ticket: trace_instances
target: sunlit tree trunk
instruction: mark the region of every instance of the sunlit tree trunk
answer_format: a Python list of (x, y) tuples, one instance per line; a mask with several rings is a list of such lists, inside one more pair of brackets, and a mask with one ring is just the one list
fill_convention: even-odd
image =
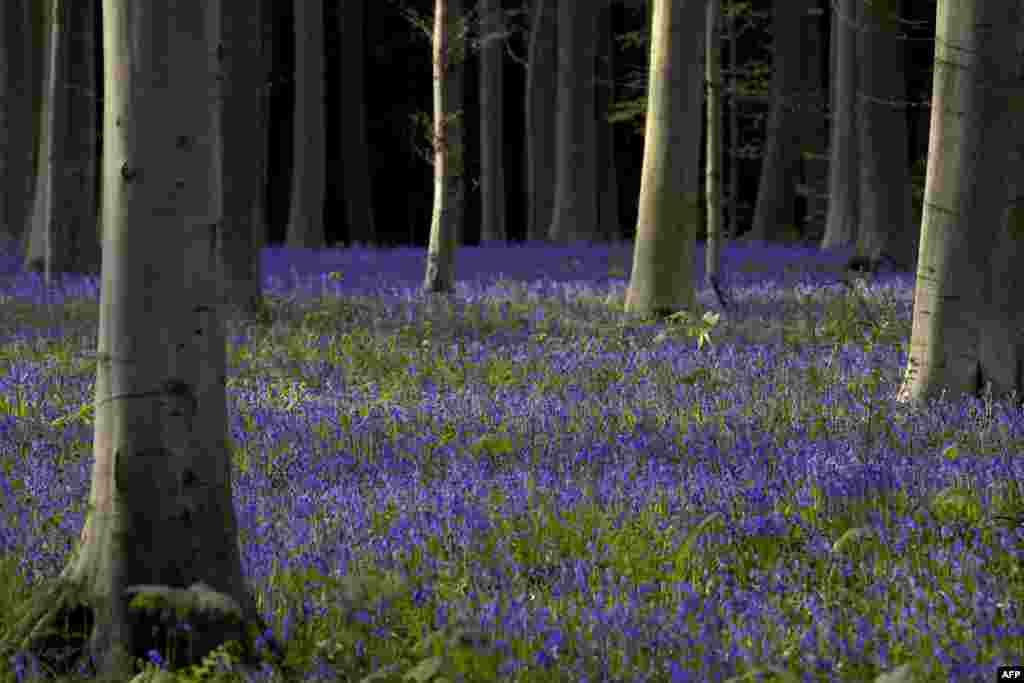
[(31, 193), (35, 169), (33, 163), (33, 97), (35, 78), (32, 55), (33, 48), (32, 13), (29, 0), (6, 0), (0, 7), (0, 180), (3, 190), (0, 194), (0, 240), (18, 241), (26, 231), (31, 209)]
[(860, 109), (857, 97), (857, 44), (854, 24), (859, 21), (860, 0), (837, 0), (837, 13), (850, 21), (834, 16), (831, 29), (835, 53), (832, 93), (832, 109), (829, 176), (829, 198), (825, 232), (821, 245), (822, 250), (841, 248), (854, 243), (857, 237), (859, 184), (859, 153), (857, 116)]
[(534, 0), (528, 58), (526, 92), (527, 191), (528, 214), (527, 237), (529, 241), (547, 241), (553, 213), (555, 180), (554, 174), (555, 106), (557, 95), (557, 24), (558, 0)]
[[(105, 70), (103, 182), (103, 244), (92, 475), (88, 512), (79, 540), (64, 571), (37, 591), (18, 615), (1, 648), (55, 646), (38, 636), (44, 629), (65, 629), (73, 607), (88, 608), (88, 648), (105, 680), (130, 680), (136, 658), (155, 648), (166, 657), (170, 629), (184, 626), (174, 614), (199, 597), (221, 603), (211, 612), (187, 611), (179, 618), (191, 624), (191, 650), (180, 651), (175, 667), (190, 665), (227, 639), (252, 644), (249, 626), (265, 630), (243, 576), (232, 497), (225, 386), (225, 337), (221, 329), (215, 225), (220, 218), (220, 176), (215, 99), (217, 2), (193, 0), (175, 3), (105, 0), (103, 9)], [(169, 598), (167, 614), (132, 606), (133, 599)]]
[(948, 392), (947, 399), (956, 400), (965, 395), (979, 395), (990, 381), (996, 399), (1015, 391), (1021, 400), (1024, 350), (1024, 277), (1020, 266), (1024, 257), (1024, 212), (1015, 173), (1020, 173), (1021, 128), (1018, 122), (1022, 114), (1016, 43), (1021, 27), (1017, 0), (938, 0), (928, 164), (908, 368), (898, 398), (914, 405)]
[(707, 239), (705, 257), (705, 280), (710, 286), (713, 278), (719, 277), (722, 241), (721, 192), (721, 168), (722, 164), (720, 51), (718, 29), (721, 11), (720, 0), (708, 0), (706, 16), (706, 48), (705, 81), (707, 88), (706, 118), (707, 124), (705, 189), (706, 201)]
[(464, 196), (464, 136), (461, 110), (450, 80), (465, 54), (462, 21), (462, 0), (435, 0), (433, 48), (433, 102), (434, 200), (425, 277), (423, 289), (428, 292), (451, 293), (454, 289), (454, 258), (459, 232)]
[(693, 275), (694, 243), (700, 203), (698, 170), (703, 106), (704, 36), (705, 0), (655, 0), (652, 27), (644, 155), (631, 280), (624, 300), (627, 312), (648, 313), (663, 316), (682, 310), (692, 310), (695, 303)]
[(749, 239), (775, 241), (797, 231), (795, 209), (795, 183), (799, 170), (800, 115), (798, 110), (801, 81), (800, 73), (802, 59), (800, 35), (801, 19), (810, 0), (788, 0), (774, 3), (771, 29), (773, 42), (771, 102), (756, 204)]
[(54, 282), (65, 273), (97, 274), (99, 270), (100, 246), (97, 231), (96, 180), (95, 172), (96, 148), (94, 56), (94, 0), (49, 0), (47, 17), (49, 29), (46, 46), (45, 85), (37, 162), (37, 185), (32, 208), (31, 231), (25, 265), (27, 270), (43, 271), (47, 283)]
[(346, 94), (342, 101), (340, 137), (342, 148), (346, 216), (349, 242), (358, 242), (366, 245), (377, 241), (377, 236), (373, 206), (373, 184), (369, 156), (366, 97), (364, 73), (365, 65), (365, 52), (364, 29), (366, 0), (341, 0), (339, 16), (339, 34), (342, 76), (342, 92)]
[(293, 161), (290, 212), (287, 233), (287, 246), (295, 248), (321, 248), (324, 244), (323, 208), (325, 192), (324, 66), (324, 36), (322, 0), (294, 0), (295, 69), (295, 110), (293, 128)]
[(858, 34), (859, 89), (864, 93), (858, 108), (860, 177), (859, 216), (857, 254), (875, 264), (884, 255), (901, 267), (910, 270), (916, 258), (918, 227), (911, 224), (911, 190), (906, 146), (907, 125), (902, 103), (907, 100), (903, 67), (903, 41), (899, 39), (899, 0), (876, 0), (870, 5), (862, 8), (863, 31)]
[(481, 241), (502, 242), (507, 241), (505, 201), (503, 95), (504, 82), (503, 75), (504, 38), (502, 34), (504, 26), (501, 0), (480, 0), (480, 27), (483, 43), (480, 49), (479, 97), (480, 101), (481, 205)]
[(608, 120), (615, 94), (615, 47), (612, 14), (613, 0), (609, 0), (600, 10), (599, 29), (599, 51), (596, 69), (598, 78), (595, 88), (597, 103), (596, 121), (597, 129), (597, 168), (599, 191), (598, 211), (599, 231), (601, 239), (613, 242), (621, 241), (623, 237), (620, 222), (615, 147), (615, 128)]
[(223, 91), (219, 109), (220, 127), (223, 149), (223, 200), (224, 214), (220, 229), (219, 259), (223, 270), (226, 303), (230, 310), (249, 316), (256, 311), (261, 294), (261, 221), (260, 196), (263, 190), (264, 146), (261, 139), (264, 134), (262, 117), (253, 114), (261, 110), (264, 60), (262, 54), (262, 20), (261, 11), (264, 0), (251, 0), (246, 3), (221, 2), (220, 43), (222, 50)]
[(599, 8), (593, 3), (561, 2), (558, 12), (558, 89), (556, 119), (555, 198), (549, 236), (552, 241), (564, 244), (595, 240), (597, 231), (595, 154), (592, 145), (588, 147), (586, 117), (594, 118), (594, 47), (596, 40), (596, 16)]

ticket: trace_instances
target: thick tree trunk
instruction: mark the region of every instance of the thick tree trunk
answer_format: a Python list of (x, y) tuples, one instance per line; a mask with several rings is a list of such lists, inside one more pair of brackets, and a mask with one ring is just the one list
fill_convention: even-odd
[(558, 0), (535, 0), (533, 8), (527, 72), (526, 95), (527, 185), (527, 198), (529, 210), (527, 235), (528, 241), (547, 241), (553, 213), (555, 180), (554, 172), (555, 106), (557, 95), (557, 24)]
[(773, 4), (772, 33), (774, 49), (772, 72), (772, 92), (767, 134), (752, 228), (748, 237), (753, 240), (774, 241), (797, 235), (799, 229), (796, 224), (795, 201), (795, 181), (799, 172), (800, 151), (797, 142), (801, 138), (799, 108), (800, 73), (802, 60), (800, 34), (801, 20), (809, 0), (789, 0)]
[(857, 140), (859, 103), (856, 97), (857, 85), (857, 49), (855, 27), (851, 24), (859, 21), (860, 0), (838, 0), (838, 13), (849, 21), (833, 15), (831, 31), (835, 54), (835, 62), (832, 96), (832, 110), (829, 176), (829, 199), (825, 233), (821, 243), (821, 250), (842, 248), (854, 243), (857, 237), (859, 184), (859, 145)]
[(224, 215), (220, 228), (219, 260), (223, 271), (226, 302), (230, 310), (249, 316), (256, 312), (261, 294), (261, 226), (260, 196), (263, 190), (263, 169), (266, 162), (260, 157), (265, 148), (260, 137), (265, 134), (261, 117), (252, 114), (261, 110), (262, 85), (265, 79), (263, 71), (261, 0), (243, 4), (228, 2), (221, 2), (220, 43), (222, 49), (223, 95), (219, 109), (223, 154), (223, 197)]
[(648, 100), (638, 220), (631, 278), (625, 300), (625, 311), (663, 316), (683, 310), (693, 310), (695, 299), (693, 276), (694, 243), (700, 203), (698, 170), (702, 101), (705, 0), (655, 0), (652, 26)]
[(33, 204), (30, 241), (25, 265), (26, 269), (43, 271), (47, 283), (55, 282), (64, 273), (99, 274), (100, 244), (97, 232), (96, 179), (95, 175), (96, 147), (94, 60), (94, 0), (51, 0), (48, 4), (49, 32), (47, 42), (46, 74), (37, 165), (38, 183)]
[(596, 97), (597, 159), (598, 188), (599, 192), (598, 210), (599, 234), (602, 240), (617, 242), (623, 239), (619, 216), (618, 185), (615, 149), (615, 128), (608, 120), (615, 94), (615, 49), (612, 16), (613, 0), (609, 0), (600, 10), (599, 29), (599, 51), (596, 69), (598, 78), (595, 88)]
[(433, 45), (433, 93), (434, 115), (433, 130), (434, 172), (434, 200), (426, 269), (423, 289), (427, 292), (449, 293), (454, 290), (454, 258), (464, 197), (463, 126), (459, 101), (451, 88), (451, 78), (459, 69), (465, 54), (462, 26), (462, 0), (436, 0)]
[(916, 260), (919, 228), (911, 223), (911, 192), (906, 143), (906, 118), (901, 103), (907, 100), (903, 67), (903, 46), (898, 34), (899, 0), (875, 0), (874, 4), (863, 12), (862, 20), (865, 30), (859, 33), (857, 50), (859, 67), (858, 82), (865, 93), (858, 108), (860, 176), (859, 217), (857, 251), (859, 256), (875, 263), (885, 256), (900, 267), (909, 271)]
[[(232, 498), (225, 387), (225, 339), (221, 327), (213, 224), (220, 219), (219, 157), (214, 97), (216, 2), (178, 2), (170, 13), (166, 3), (105, 0), (103, 11), (105, 48), (105, 96), (103, 176), (103, 273), (100, 303), (92, 478), (86, 522), (69, 564), (16, 617), (14, 630), (7, 633), (0, 654), (41, 646), (38, 628), (62, 627), (70, 617), (91, 626), (88, 648), (105, 680), (128, 680), (134, 672), (134, 660), (153, 648), (169, 659), (170, 628), (191, 624), (191, 648), (175, 651), (175, 667), (190, 665), (229, 638), (251, 645), (248, 626), (265, 629), (243, 577)], [(159, 612), (138, 606), (161, 601), (192, 610), (165, 623)], [(91, 618), (81, 619), (82, 608), (92, 611)]]
[(287, 246), (294, 248), (323, 248), (325, 239), (323, 220), (323, 208), (325, 189), (324, 69), (324, 37), (322, 0), (294, 0), (295, 67), (295, 109), (293, 129), (293, 165), (289, 222), (287, 233)]
[(349, 242), (366, 245), (376, 242), (377, 237), (373, 207), (372, 174), (369, 162), (369, 152), (364, 71), (365, 42), (364, 37), (365, 0), (342, 0), (339, 15), (339, 34), (342, 74), (342, 91), (346, 94), (342, 106), (342, 118), (340, 134), (344, 162), (343, 166), (346, 216)]
[(705, 188), (706, 202), (707, 237), (705, 257), (705, 279), (708, 286), (713, 286), (713, 279), (719, 278), (722, 243), (721, 188), (721, 169), (722, 163), (720, 53), (718, 29), (720, 18), (720, 0), (709, 0), (706, 15), (706, 47), (705, 82), (707, 86), (706, 120), (707, 124)]
[(1020, 173), (1021, 127), (1016, 123), (1019, 116), (1016, 41), (1021, 29), (1017, 0), (940, 0), (937, 12), (937, 27), (928, 164), (909, 362), (898, 399), (915, 405), (948, 391), (948, 400), (958, 400), (964, 395), (979, 396), (991, 381), (993, 397), (1004, 398), (1014, 390), (1021, 397), (1024, 354), (1024, 279), (1020, 265), (1024, 257), (1024, 221), (1014, 172)]
[(594, 118), (594, 51), (596, 28), (597, 7), (592, 3), (562, 2), (558, 14), (558, 89), (556, 123), (556, 180), (555, 201), (549, 233), (551, 241), (565, 244), (596, 240), (596, 172), (593, 146), (588, 146), (586, 118)]
[[(828, 11), (820, 6), (821, 0), (814, 0), (806, 9), (801, 21), (801, 29), (805, 70), (802, 89), (801, 159), (802, 181), (800, 192), (806, 199), (806, 212), (802, 229), (804, 239), (811, 237), (819, 241), (824, 234), (828, 208), (828, 184), (829, 172), (827, 103), (826, 88), (823, 82), (823, 70), (827, 78), (831, 78), (831, 61), (823, 62), (826, 35), (821, 16)], [(830, 1), (825, 0), (827, 7), (831, 7)]]
[(482, 43), (479, 56), (480, 66), (479, 87), (480, 91), (481, 217), (481, 241), (494, 242), (505, 242), (507, 238), (505, 201), (503, 95), (504, 84), (503, 73), (504, 39), (503, 34), (504, 24), (500, 0), (480, 0), (480, 27)]

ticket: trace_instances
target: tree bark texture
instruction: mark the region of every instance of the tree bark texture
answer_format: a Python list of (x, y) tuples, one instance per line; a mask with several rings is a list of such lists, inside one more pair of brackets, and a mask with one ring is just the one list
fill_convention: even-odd
[(546, 241), (553, 216), (555, 189), (555, 104), (557, 100), (557, 70), (558, 66), (557, 37), (558, 0), (534, 0), (528, 58), (526, 92), (527, 186), (528, 216), (527, 236), (529, 241)]
[(339, 15), (339, 33), (342, 75), (342, 91), (347, 94), (342, 103), (342, 119), (340, 133), (342, 148), (346, 216), (349, 243), (357, 242), (366, 245), (376, 242), (377, 236), (373, 206), (373, 174), (371, 169), (368, 136), (365, 79), (365, 47), (364, 32), (366, 0), (342, 0)]

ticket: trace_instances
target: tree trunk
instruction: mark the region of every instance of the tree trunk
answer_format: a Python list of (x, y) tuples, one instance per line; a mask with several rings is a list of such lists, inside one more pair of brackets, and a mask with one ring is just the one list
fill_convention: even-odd
[(464, 196), (463, 129), (461, 110), (452, 89), (450, 80), (465, 54), (462, 24), (462, 0), (435, 0), (435, 17), (433, 43), (433, 99), (434, 111), (433, 134), (434, 168), (434, 200), (425, 278), (423, 288), (427, 292), (449, 293), (454, 290), (454, 254), (459, 233), (458, 228)]
[(702, 109), (705, 0), (655, 0), (651, 36), (651, 52), (643, 162), (632, 273), (625, 300), (625, 311), (663, 316), (682, 310), (693, 310), (695, 299), (693, 272), (695, 230), (699, 214), (699, 189), (698, 166)]
[[(92, 476), (88, 512), (80, 540), (62, 574), (46, 584), (20, 612), (0, 651), (40, 648), (41, 628), (67, 627), (67, 619), (87, 629), (88, 649), (104, 679), (128, 680), (134, 672), (134, 659), (154, 648), (169, 660), (170, 628), (191, 624), (190, 649), (175, 649), (175, 668), (191, 665), (227, 639), (251, 645), (248, 627), (265, 628), (243, 578), (232, 497), (225, 386), (225, 339), (221, 326), (213, 225), (220, 219), (219, 157), (214, 97), (216, 2), (177, 2), (172, 13), (166, 3), (105, 0), (103, 11), (105, 55), (103, 246)], [(169, 602), (166, 614), (139, 605)], [(175, 618), (177, 606), (191, 611)]]
[(342, 149), (346, 215), (349, 243), (357, 242), (367, 245), (377, 241), (377, 237), (373, 207), (372, 174), (369, 162), (369, 152), (364, 71), (365, 42), (364, 37), (365, 0), (341, 0), (341, 10), (339, 14), (339, 35), (344, 98), (341, 109), (342, 117), (340, 134)]
[(795, 180), (798, 176), (800, 156), (797, 142), (800, 138), (799, 93), (801, 82), (800, 72), (802, 59), (800, 36), (801, 18), (805, 13), (808, 0), (788, 0), (776, 3), (773, 8), (772, 33), (774, 49), (773, 57), (771, 107), (753, 223), (748, 239), (767, 241), (792, 238), (798, 234), (795, 209)]
[(547, 241), (554, 207), (555, 169), (554, 142), (555, 106), (557, 95), (557, 0), (534, 0), (527, 71), (526, 96), (527, 198), (529, 209), (527, 236), (528, 241)]
[(598, 213), (599, 232), (601, 239), (614, 243), (623, 240), (620, 222), (615, 147), (615, 128), (608, 120), (615, 97), (615, 49), (612, 16), (613, 0), (609, 0), (600, 10), (599, 29), (599, 51), (596, 69), (598, 77), (596, 85), (597, 169), (599, 190)]
[(597, 8), (591, 3), (562, 2), (559, 8), (558, 19), (559, 40), (558, 87), (556, 123), (556, 180), (555, 201), (549, 233), (551, 241), (566, 244), (583, 241), (593, 241), (596, 237), (596, 174), (594, 149), (589, 147), (585, 119), (594, 117), (594, 54)]
[(835, 46), (831, 131), (829, 177), (829, 199), (825, 233), (821, 243), (821, 250), (838, 249), (854, 243), (857, 237), (858, 218), (859, 174), (857, 130), (857, 115), (859, 108), (856, 96), (857, 87), (857, 49), (855, 29), (851, 24), (859, 21), (860, 0), (839, 0), (838, 17), (834, 14), (832, 20), (832, 41)]
[(875, 264), (885, 255), (900, 267), (910, 271), (916, 259), (918, 227), (911, 223), (911, 191), (906, 144), (907, 126), (902, 104), (907, 98), (903, 67), (903, 45), (898, 36), (900, 29), (897, 21), (900, 5), (899, 0), (875, 0), (873, 5), (862, 8), (862, 24), (866, 29), (859, 34), (857, 48), (859, 68), (858, 80), (861, 90), (870, 95), (863, 98), (858, 108), (860, 176), (859, 216), (857, 254)]
[(708, 286), (713, 286), (713, 279), (718, 279), (720, 271), (722, 240), (721, 191), (721, 163), (722, 151), (721, 128), (721, 98), (719, 24), (721, 11), (720, 0), (709, 0), (706, 15), (706, 50), (705, 81), (707, 85), (707, 98), (706, 113), (707, 125), (705, 189), (706, 199), (707, 238), (705, 257), (705, 279)]
[(259, 208), (265, 160), (260, 157), (265, 148), (260, 137), (265, 134), (261, 117), (252, 114), (261, 111), (263, 74), (261, 0), (243, 4), (229, 2), (221, 2), (220, 45), (222, 49), (223, 93), (219, 108), (220, 126), (223, 148), (223, 200), (224, 214), (220, 229), (219, 260), (223, 271), (226, 303), (229, 309), (246, 317), (256, 312), (261, 295), (261, 213)]
[(815, 0), (802, 17), (801, 25), (806, 69), (804, 76), (801, 103), (804, 107), (802, 111), (801, 174), (802, 185), (801, 192), (806, 198), (806, 213), (802, 230), (804, 238), (812, 237), (819, 242), (824, 234), (828, 208), (829, 144), (826, 90), (822, 77), (831, 78), (831, 62), (826, 60), (823, 65), (825, 34), (821, 18), (825, 11), (820, 5), (821, 0)]
[(30, 243), (25, 264), (26, 270), (42, 270), (48, 285), (60, 278), (63, 273), (99, 274), (100, 246), (97, 232), (96, 179), (95, 175), (96, 147), (94, 60), (94, 0), (86, 0), (70, 3), (66, 0), (51, 0), (48, 4), (49, 27), (44, 98), (41, 114), (41, 131), (37, 161), (38, 184), (33, 203)]
[(324, 68), (324, 48), (323, 11), (321, 0), (294, 0), (295, 66), (295, 109), (293, 129), (293, 166), (289, 222), (287, 234), (287, 246), (293, 248), (323, 248), (325, 239), (323, 220), (323, 207), (325, 191)]
[(480, 0), (480, 27), (481, 35), (479, 87), (480, 91), (481, 216), (481, 241), (494, 242), (503, 242), (507, 241), (503, 142), (503, 87), (504, 24), (500, 0)]
[(1012, 391), (1022, 394), (1022, 363), (1024, 359), (1024, 280), (1019, 266), (1024, 258), (1024, 218), (1014, 173), (1020, 173), (1021, 128), (1017, 122), (1019, 111), (1016, 42), (1021, 27), (1017, 0), (940, 0), (937, 11), (936, 42), (928, 161), (909, 362), (898, 400), (915, 405), (948, 392), (948, 400), (958, 401), (964, 395), (980, 396), (990, 381), (993, 397), (1004, 398)]
[(5, 190), (0, 195), (0, 240), (19, 241), (26, 232), (32, 204), (31, 193), (35, 169), (33, 164), (32, 131), (34, 126), (33, 105), (34, 80), (32, 52), (34, 46), (32, 33), (31, 10), (28, 0), (9, 0), (0, 6), (0, 182)]

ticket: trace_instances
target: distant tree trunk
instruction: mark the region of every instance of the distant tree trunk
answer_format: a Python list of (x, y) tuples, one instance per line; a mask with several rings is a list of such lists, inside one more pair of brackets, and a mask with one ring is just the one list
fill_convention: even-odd
[(774, 49), (772, 65), (771, 107), (752, 228), (748, 236), (752, 240), (775, 241), (796, 235), (797, 230), (795, 210), (795, 181), (799, 172), (800, 151), (797, 142), (800, 137), (800, 118), (798, 114), (801, 60), (801, 20), (809, 0), (788, 0), (773, 5), (772, 35)]
[(907, 100), (903, 64), (903, 41), (899, 39), (899, 0), (876, 0), (871, 6), (862, 8), (864, 30), (858, 34), (859, 89), (869, 94), (858, 107), (860, 176), (859, 216), (857, 254), (875, 264), (884, 254), (900, 267), (909, 271), (916, 260), (919, 228), (911, 223), (911, 190), (906, 140), (907, 126), (902, 103)]
[(366, 245), (377, 242), (372, 192), (373, 183), (370, 171), (365, 81), (364, 77), (365, 61), (364, 21), (366, 0), (341, 0), (341, 10), (339, 14), (339, 34), (342, 74), (342, 91), (345, 95), (342, 104), (341, 138), (345, 195), (346, 218), (348, 226), (348, 239), (350, 243), (358, 242)]
[(835, 63), (832, 96), (832, 110), (829, 177), (829, 199), (825, 233), (821, 245), (822, 250), (842, 248), (855, 242), (859, 220), (859, 161), (859, 144), (857, 140), (859, 103), (857, 97), (857, 48), (855, 27), (850, 24), (859, 21), (860, 0), (838, 0), (838, 13), (851, 19), (847, 22), (834, 15), (832, 21), (832, 41), (835, 46)]
[(426, 292), (449, 293), (454, 290), (454, 258), (458, 234), (458, 221), (461, 217), (461, 206), (464, 198), (463, 127), (461, 111), (451, 89), (450, 79), (465, 54), (462, 24), (462, 0), (435, 0), (435, 11), (433, 45), (433, 101), (434, 200), (425, 278), (423, 288)]
[(908, 366), (897, 399), (916, 406), (947, 391), (947, 400), (956, 401), (967, 395), (979, 397), (990, 382), (994, 399), (1003, 399), (1016, 390), (1018, 403), (1024, 390), (1024, 277), (1020, 266), (1024, 258), (1024, 206), (1020, 194), (1022, 132), (1020, 118), (1017, 40), (1021, 30), (1018, 0), (942, 0), (938, 2), (928, 164)]
[(707, 239), (705, 257), (705, 281), (712, 287), (712, 278), (719, 278), (721, 258), (722, 237), (721, 194), (721, 168), (722, 164), (720, 51), (718, 31), (721, 11), (720, 0), (708, 0), (706, 16), (706, 48), (705, 81), (707, 85), (707, 97), (706, 114), (707, 124), (705, 192), (706, 200)]
[(529, 210), (527, 236), (529, 241), (547, 241), (553, 213), (555, 180), (554, 172), (555, 164), (555, 106), (557, 95), (557, 0), (534, 0), (527, 71), (526, 98), (527, 186), (527, 198)]
[(564, 2), (559, 6), (558, 21), (559, 40), (558, 51), (558, 89), (556, 122), (556, 181), (555, 202), (549, 234), (552, 241), (564, 244), (594, 240), (596, 236), (596, 177), (594, 149), (588, 145), (585, 119), (594, 117), (594, 58), (593, 47), (595, 42), (597, 9), (592, 2), (582, 3)]
[(599, 232), (601, 239), (613, 242), (624, 240), (620, 223), (615, 148), (615, 128), (607, 119), (614, 101), (615, 89), (615, 49), (612, 19), (612, 8), (614, 0), (609, 0), (600, 10), (599, 29), (599, 50), (597, 68), (598, 80), (596, 84), (597, 167), (599, 192), (598, 211)]
[[(219, 320), (216, 261), (211, 227), (219, 218), (219, 161), (213, 93), (215, 3), (104, 0), (105, 73), (103, 247), (92, 475), (88, 511), (79, 542), (63, 572), (23, 607), (14, 632), (5, 634), (4, 657), (25, 638), (33, 653), (45, 646), (63, 648), (38, 633), (77, 622), (92, 628), (87, 648), (104, 680), (129, 680), (135, 672), (134, 660), (154, 648), (166, 658), (171, 629), (191, 624), (191, 648), (179, 650), (174, 667), (192, 665), (228, 639), (251, 645), (250, 627), (266, 630), (242, 573), (232, 492), (225, 387), (225, 339)], [(168, 611), (131, 607), (133, 597), (171, 599)], [(210, 613), (193, 610), (179, 620), (174, 614), (200, 595), (206, 604), (221, 603)]]
[(693, 271), (695, 230), (699, 216), (699, 186), (698, 167), (701, 133), (705, 0), (654, 0), (644, 153), (636, 235), (631, 278), (625, 299), (625, 311), (663, 316), (683, 310), (693, 310), (695, 299)]
[(295, 68), (295, 106), (293, 140), (293, 164), (290, 211), (286, 246), (293, 248), (323, 248), (325, 239), (323, 216), (325, 184), (324, 77), (324, 37), (322, 0), (294, 0)]
[(819, 241), (823, 237), (828, 208), (829, 143), (826, 90), (822, 79), (823, 71), (829, 71), (824, 75), (831, 79), (831, 62), (822, 63), (826, 37), (820, 16), (826, 11), (820, 5), (820, 0), (815, 0), (806, 9), (801, 22), (805, 72), (803, 77), (801, 140), (802, 191), (806, 199), (806, 212), (802, 232), (804, 239), (811, 237)]
[(63, 273), (98, 274), (100, 265), (100, 244), (97, 233), (96, 178), (95, 174), (96, 150), (94, 55), (94, 0), (50, 0), (48, 17), (50, 29), (47, 44), (47, 62), (39, 153), (37, 160), (38, 184), (33, 203), (30, 249), (26, 257), (25, 269), (43, 271), (47, 284), (62, 278)]
[(33, 113), (33, 95), (34, 89), (32, 11), (28, 0), (8, 0), (0, 5), (0, 181), (4, 190), (0, 194), (0, 240), (19, 241), (26, 232), (32, 204), (31, 194), (35, 170), (33, 162), (32, 132), (35, 125)]
[(500, 0), (480, 0), (480, 30), (483, 43), (479, 53), (480, 69), (479, 84), (480, 96), (481, 210), (482, 208), (481, 241), (496, 242), (505, 242), (507, 238), (505, 201), (503, 91), (504, 22)]
[(261, 257), (259, 232), (262, 228), (259, 208), (265, 159), (260, 158), (264, 148), (261, 138), (264, 133), (262, 117), (253, 115), (261, 110), (263, 74), (261, 0), (251, 0), (244, 5), (227, 1), (221, 2), (220, 43), (222, 48), (223, 94), (218, 114), (223, 147), (223, 218), (220, 229), (219, 259), (223, 271), (226, 303), (230, 310), (248, 317), (256, 312), (261, 295)]

